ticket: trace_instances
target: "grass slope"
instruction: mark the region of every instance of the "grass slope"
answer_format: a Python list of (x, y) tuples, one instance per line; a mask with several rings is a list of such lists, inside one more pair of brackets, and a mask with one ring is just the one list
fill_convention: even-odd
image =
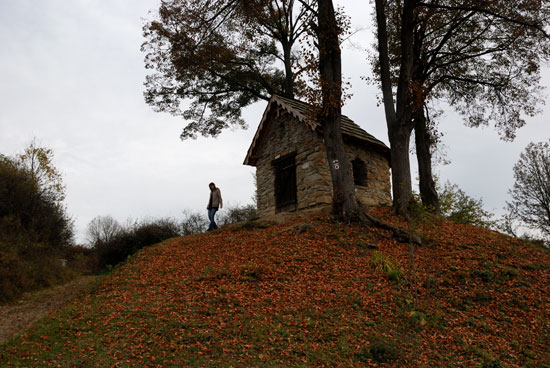
[(417, 231), (426, 239), (425, 246), (417, 247), (397, 243), (385, 232), (355, 225), (345, 226), (324, 218), (311, 218), (263, 228), (250, 223), (206, 234), (173, 239), (143, 250), (120, 267), (91, 293), (61, 312), (43, 320), (30, 331), (0, 346), (0, 366), (53, 367), (182, 367), (297, 367), (304, 366), (493, 367), (548, 367), (550, 360), (548, 351), (550, 330), (549, 289), (550, 252), (488, 230), (441, 221), (422, 225)]

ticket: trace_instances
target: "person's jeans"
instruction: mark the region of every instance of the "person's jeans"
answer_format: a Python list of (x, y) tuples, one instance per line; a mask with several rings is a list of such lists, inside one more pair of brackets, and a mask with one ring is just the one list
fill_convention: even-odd
[(208, 231), (213, 230), (218, 228), (217, 224), (215, 222), (214, 218), (218, 208), (212, 208), (208, 210), (208, 217), (210, 221), (209, 228), (208, 226)]

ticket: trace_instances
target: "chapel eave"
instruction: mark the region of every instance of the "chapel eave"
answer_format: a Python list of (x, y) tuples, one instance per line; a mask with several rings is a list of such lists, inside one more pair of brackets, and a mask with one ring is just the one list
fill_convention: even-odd
[[(299, 121), (309, 126), (312, 130), (322, 132), (321, 125), (316, 121), (315, 116), (316, 111), (314, 107), (306, 103), (276, 95), (273, 95), (269, 101), (253, 139), (243, 163), (245, 165), (256, 166), (258, 158), (257, 153), (261, 146), (269, 125), (273, 118), (280, 116), (283, 113), (288, 113)], [(389, 155), (389, 148), (383, 143), (368, 133), (346, 116), (342, 114), (341, 123), (341, 127), (343, 135), (354, 140), (371, 145), (382, 151), (384, 154)]]

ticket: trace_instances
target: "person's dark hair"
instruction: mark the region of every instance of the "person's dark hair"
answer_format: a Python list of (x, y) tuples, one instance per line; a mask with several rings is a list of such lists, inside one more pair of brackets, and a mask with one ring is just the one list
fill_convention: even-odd
[(215, 188), (216, 186), (214, 185), (216, 184), (212, 182), (208, 184), (210, 185), (208, 186), (213, 185)]

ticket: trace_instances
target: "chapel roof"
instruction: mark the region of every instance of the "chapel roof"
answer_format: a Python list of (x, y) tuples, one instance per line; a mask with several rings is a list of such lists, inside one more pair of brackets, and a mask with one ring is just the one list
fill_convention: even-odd
[[(317, 108), (307, 103), (277, 95), (273, 95), (270, 100), (267, 106), (246, 156), (244, 164), (247, 165), (255, 166), (257, 159), (255, 153), (261, 144), (261, 140), (268, 124), (269, 113), (274, 109), (285, 111), (307, 125), (313, 130), (321, 131), (321, 125), (315, 118)], [(341, 115), (341, 129), (344, 137), (351, 138), (376, 147), (384, 152), (388, 153), (389, 149), (384, 143), (367, 132), (345, 115)]]

